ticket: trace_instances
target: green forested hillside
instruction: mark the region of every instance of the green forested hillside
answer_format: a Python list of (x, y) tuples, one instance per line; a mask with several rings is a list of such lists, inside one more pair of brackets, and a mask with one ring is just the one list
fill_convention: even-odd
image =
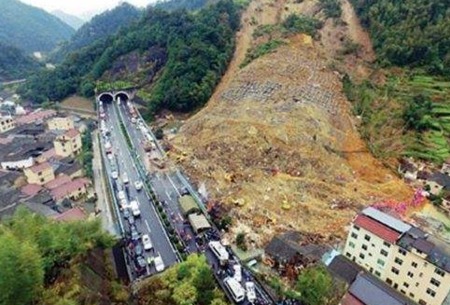
[(25, 4), (17, 0), (0, 0), (0, 40), (6, 44), (15, 46), (29, 53), (36, 51), (49, 51), (56, 47), (58, 43), (70, 38), (75, 31), (69, 26), (56, 17), (42, 10)]
[(89, 22), (85, 23), (61, 49), (57, 53), (54, 57), (60, 60), (69, 53), (79, 49), (85, 47), (98, 40), (105, 39), (109, 36), (114, 34), (122, 27), (127, 27), (132, 22), (138, 20), (142, 13), (139, 9), (125, 2), (111, 10), (108, 10), (100, 14), (93, 17)]
[(446, 0), (405, 0), (401, 1), (383, 0), (351, 0), (363, 24), (369, 31), (380, 62), (385, 64), (420, 66), (426, 68), (429, 72), (450, 75), (450, 2)]
[(170, 0), (168, 1), (158, 1), (154, 6), (157, 8), (163, 9), (169, 11), (171, 11), (179, 9), (196, 10), (201, 8), (206, 4), (208, 3), (208, 0)]
[(20, 50), (15, 47), (9, 46), (5, 44), (0, 41), (0, 82), (24, 78), (31, 73), (39, 68), (39, 63), (34, 60), (30, 57), (26, 55)]
[[(148, 55), (148, 51), (156, 49), (166, 61), (158, 77), (147, 79), (147, 74), (132, 73), (124, 81), (139, 88), (138, 95), (149, 103), (151, 110), (163, 108), (182, 111), (189, 111), (204, 104), (208, 99), (221, 76), (225, 71), (233, 52), (234, 44), (234, 33), (239, 25), (239, 17), (235, 4), (230, 0), (222, 0), (193, 15), (185, 10), (169, 12), (149, 7), (142, 19), (127, 28), (120, 30), (118, 34), (105, 40), (100, 40), (85, 48), (68, 56), (64, 62), (53, 71), (44, 71), (31, 78), (20, 90), (23, 97), (40, 102), (47, 100), (60, 100), (69, 95), (78, 92), (84, 95), (92, 95), (94, 86), (99, 79), (102, 83), (111, 81), (106, 72), (114, 67), (115, 62), (130, 54)], [(159, 58), (153, 60), (158, 63)]]

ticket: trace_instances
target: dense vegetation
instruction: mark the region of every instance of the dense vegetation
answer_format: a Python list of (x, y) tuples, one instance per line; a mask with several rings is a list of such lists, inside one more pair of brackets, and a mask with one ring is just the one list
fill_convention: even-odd
[(340, 18), (342, 13), (342, 9), (340, 5), (340, 1), (338, 0), (320, 0), (320, 3), (323, 10), (327, 18)]
[(58, 61), (62, 60), (69, 53), (92, 44), (94, 42), (105, 39), (111, 35), (115, 34), (122, 27), (126, 27), (131, 23), (139, 19), (142, 13), (139, 9), (125, 2), (111, 10), (108, 10), (100, 14), (93, 17), (89, 22), (84, 24), (73, 36), (53, 57)]
[[(52, 295), (52, 291), (45, 289), (54, 282), (59, 275), (69, 264), (71, 260), (95, 248), (105, 248), (111, 245), (112, 240), (102, 232), (99, 222), (85, 222), (59, 223), (31, 213), (24, 209), (19, 209), (11, 219), (3, 221), (0, 225), (0, 305), (23, 304), (74, 304), (75, 300), (68, 299), (63, 303), (57, 303), (63, 301)], [(46, 300), (42, 301), (44, 294)]]
[(167, 1), (158, 1), (154, 6), (157, 8), (169, 11), (172, 11), (180, 9), (195, 10), (202, 8), (204, 6), (208, 3), (208, 0), (171, 0)]
[(68, 56), (64, 62), (53, 71), (44, 71), (31, 78), (20, 91), (23, 96), (37, 102), (42, 102), (48, 99), (53, 100), (60, 100), (69, 95), (78, 92), (84, 95), (92, 95), (95, 82), (100, 79), (104, 82), (109, 80), (102, 78), (107, 70), (111, 68), (114, 62), (123, 56), (135, 52), (143, 54), (149, 49), (157, 47), (161, 49), (166, 53), (167, 61), (159, 78), (149, 84), (139, 84), (142, 92), (141, 96), (146, 96), (151, 110), (157, 110), (163, 108), (182, 111), (189, 111), (204, 104), (208, 99), (221, 76), (225, 71), (234, 49), (234, 33), (239, 25), (239, 16), (236, 8), (231, 0), (222, 0), (210, 6), (195, 14), (184, 11), (167, 12), (149, 7), (141, 21), (131, 24), (128, 28), (120, 30), (118, 34), (105, 40), (98, 41), (83, 49)]
[(39, 68), (39, 64), (34, 60), (30, 57), (25, 55), (22, 51), (14, 47), (6, 45), (0, 41), (0, 81), (5, 81), (23, 78)]
[(141, 283), (138, 288), (138, 305), (144, 305), (150, 304), (155, 305), (226, 305), (223, 294), (216, 286), (214, 278), (211, 269), (207, 264), (204, 256), (192, 255), (185, 261), (180, 263), (166, 271), (162, 275), (153, 277)]
[(425, 67), (429, 72), (443, 74), (450, 76), (450, 15), (449, 2), (445, 0), (406, 0), (402, 1), (380, 0), (351, 0), (364, 26), (368, 28), (380, 62), (385, 65), (396, 65), (403, 66), (407, 65)]
[(284, 21), (279, 24), (271, 25), (272, 24), (261, 25), (256, 28), (253, 33), (253, 37), (261, 41), (248, 50), (245, 58), (241, 65), (242, 68), (247, 65), (252, 61), (257, 58), (272, 52), (285, 43), (283, 39), (287, 38), (293, 34), (302, 33), (315, 37), (317, 35), (317, 31), (322, 27), (323, 23), (314, 18), (304, 15), (291, 13)]
[(0, 40), (6, 44), (15, 46), (29, 53), (36, 51), (50, 51), (55, 48), (57, 44), (70, 38), (75, 31), (69, 26), (56, 17), (42, 10), (25, 4), (17, 0), (2, 0), (0, 14)]

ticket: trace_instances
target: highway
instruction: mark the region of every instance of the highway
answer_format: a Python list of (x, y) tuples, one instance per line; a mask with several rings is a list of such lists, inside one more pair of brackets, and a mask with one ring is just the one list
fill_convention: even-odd
[[(153, 189), (159, 201), (163, 202), (163, 206), (167, 214), (170, 215), (170, 221), (178, 234), (184, 242), (186, 253), (203, 253), (206, 257), (220, 285), (230, 299), (232, 299), (228, 291), (224, 286), (223, 279), (228, 276), (233, 276), (233, 265), (240, 264), (239, 260), (229, 248), (228, 250), (230, 257), (229, 263), (225, 266), (221, 266), (219, 261), (207, 245), (210, 240), (220, 240), (220, 234), (214, 227), (205, 234), (201, 234), (196, 236), (186, 218), (182, 214), (178, 200), (182, 193), (186, 191), (186, 185), (175, 172), (165, 171), (156, 171), (148, 175)], [(125, 103), (121, 103), (119, 106), (125, 127), (129, 134), (134, 148), (141, 161), (148, 157), (146, 152), (143, 147), (147, 137), (147, 133), (151, 133), (151, 130), (146, 130), (140, 122), (133, 119)], [(249, 271), (243, 265), (242, 272), (243, 282), (251, 281), (256, 283), (256, 290), (257, 300), (252, 304), (273, 304), (273, 302), (267, 294), (255, 280)], [(247, 299), (238, 304), (251, 304)], [(193, 191), (192, 185), (187, 187)]]
[[(116, 197), (118, 191), (123, 190), (126, 195), (128, 202), (135, 200), (139, 203), (140, 217), (135, 217), (135, 225), (137, 230), (141, 235), (146, 234), (150, 236), (153, 246), (152, 251), (144, 251), (145, 258), (161, 255), (166, 268), (178, 262), (178, 259), (155, 209), (145, 188), (139, 191), (134, 186), (134, 182), (142, 180), (140, 176), (134, 160), (131, 155), (124, 135), (121, 130), (120, 121), (116, 107), (111, 103), (103, 103), (105, 116), (104, 120), (109, 131), (109, 136), (102, 135), (102, 142), (103, 148), (108, 141), (111, 145), (114, 157), (110, 159), (106, 157), (105, 150), (103, 156), (105, 158), (106, 170)], [(122, 215), (121, 220), (125, 235), (127, 259), (132, 279), (135, 279), (140, 276), (150, 275), (156, 273), (155, 267), (151, 264), (147, 267), (145, 272), (136, 269), (136, 263), (134, 259), (134, 253), (128, 249), (134, 249), (136, 242), (133, 243), (129, 235), (130, 231), (130, 224)], [(125, 184), (121, 181), (125, 172), (128, 177), (129, 183)], [(116, 169), (118, 173), (118, 179), (112, 179), (112, 172)]]

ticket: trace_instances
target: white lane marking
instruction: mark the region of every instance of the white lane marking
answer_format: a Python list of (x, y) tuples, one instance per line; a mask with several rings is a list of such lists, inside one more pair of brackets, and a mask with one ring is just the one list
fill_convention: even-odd
[(151, 232), (150, 226), (149, 225), (147, 219), (144, 220), (144, 221), (149, 233)]
[(169, 180), (173, 187), (176, 191), (178, 195), (178, 196), (182, 196), (181, 195), (174, 183), (168, 174), (166, 172), (166, 176)]
[(167, 190), (165, 192), (168, 198), (171, 199), (172, 199), (170, 195)]

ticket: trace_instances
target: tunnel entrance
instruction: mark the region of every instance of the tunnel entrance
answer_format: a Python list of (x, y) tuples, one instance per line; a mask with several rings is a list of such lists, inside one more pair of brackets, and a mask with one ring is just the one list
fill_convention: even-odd
[(104, 103), (112, 103), (112, 102), (114, 99), (113, 95), (109, 93), (103, 93), (99, 96), (98, 100)]
[(129, 97), (127, 93), (123, 92), (120, 92), (115, 95), (115, 99), (118, 100), (120, 99), (120, 102), (127, 102), (129, 99)]

